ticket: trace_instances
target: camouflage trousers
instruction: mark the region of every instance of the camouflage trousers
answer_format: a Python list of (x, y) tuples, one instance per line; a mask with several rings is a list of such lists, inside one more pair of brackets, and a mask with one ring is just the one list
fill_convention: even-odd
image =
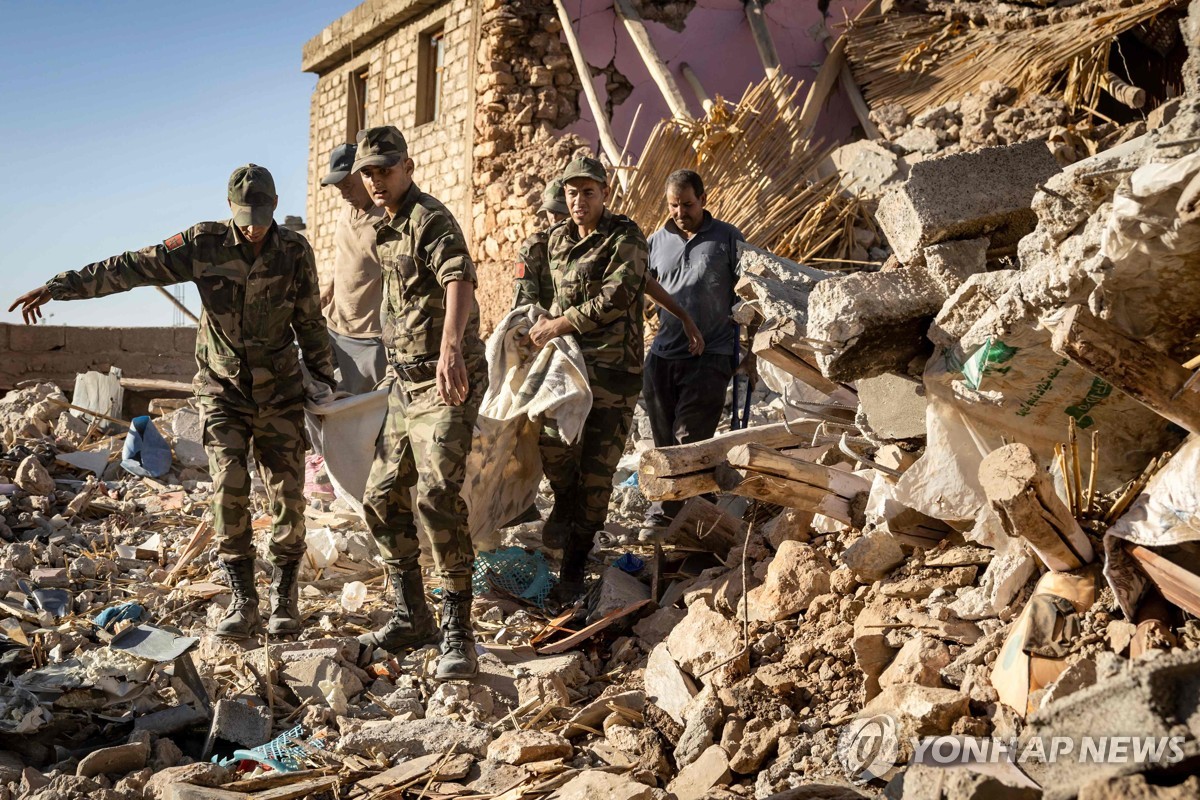
[(265, 485), (272, 519), (270, 553), (272, 562), (283, 563), (298, 560), (305, 553), (304, 488), (304, 457), (308, 446), (302, 407), (283, 410), (264, 409), (252, 412), (217, 404), (201, 403), (203, 438), (213, 483), (211, 506), (219, 557), (224, 563), (254, 556), (254, 549), (250, 502), (251, 478), (248, 465), (252, 447), (259, 471)]
[[(486, 368), (481, 359), (468, 363), (470, 393), (462, 406), (450, 406), (439, 400), (434, 380), (415, 383), (397, 379), (392, 385), (384, 429), (380, 434), (364, 497), (364, 516), (385, 560), (405, 570), (418, 568), (419, 551), (416, 523), (418, 519), (431, 542), (435, 571), (448, 591), (462, 591), (470, 588), (474, 553), (469, 531), (466, 505), (461, 495), (479, 406), (487, 384)], [(410, 490), (416, 486), (415, 505)]]
[(557, 522), (570, 524), (588, 543), (604, 525), (613, 488), (612, 479), (623, 452), (642, 385), (640, 374), (589, 366), (589, 377), (593, 394), (593, 402), (580, 439), (573, 445), (566, 445), (553, 425), (544, 426), (539, 442), (544, 472), (554, 492), (555, 502), (551, 518)]

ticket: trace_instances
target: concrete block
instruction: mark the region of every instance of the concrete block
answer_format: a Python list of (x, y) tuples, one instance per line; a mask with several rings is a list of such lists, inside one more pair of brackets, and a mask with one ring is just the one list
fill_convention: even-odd
[(245, 702), (221, 698), (214, 706), (209, 736), (209, 743), (221, 739), (247, 747), (255, 747), (264, 743), (270, 739), (272, 722), (268, 709), (263, 706), (252, 706)]
[(319, 656), (287, 663), (282, 673), (282, 679), (301, 701), (307, 699), (318, 705), (327, 705), (326, 693), (321, 689), (321, 684), (326, 682), (341, 690), (347, 700), (351, 700), (363, 690), (362, 682), (355, 673), (333, 659), (328, 657)]
[(989, 236), (992, 249), (1012, 247), (1023, 236), (1033, 231), (1037, 221), (1031, 205), (1036, 188), (1061, 170), (1044, 142), (1033, 140), (1005, 147), (992, 148), (919, 162), (913, 165), (908, 181), (886, 193), (880, 201), (875, 217), (898, 258), (906, 264), (916, 259), (922, 247), (944, 241)]
[(121, 329), (117, 328), (89, 327), (64, 327), (67, 351), (77, 355), (102, 353), (113, 354), (120, 352)]
[(103, 748), (92, 752), (83, 758), (77, 766), (76, 775), (89, 778), (105, 774), (124, 774), (144, 767), (149, 757), (150, 747), (146, 741), (132, 743)]
[(891, 184), (904, 178), (908, 168), (898, 155), (876, 141), (861, 140), (840, 147), (831, 154), (831, 160), (840, 175), (840, 184), (843, 189), (857, 196), (875, 197)]
[(120, 344), (123, 351), (135, 353), (160, 354), (173, 351), (174, 333), (172, 328), (121, 328), (120, 333)]
[(857, 387), (861, 415), (865, 417), (865, 426), (874, 439), (880, 441), (899, 441), (925, 437), (927, 404), (923, 382), (910, 377), (888, 373), (880, 376), (858, 380)]
[(594, 622), (612, 612), (649, 598), (650, 590), (648, 586), (637, 578), (616, 567), (610, 566), (603, 572), (602, 581), (595, 607), (589, 616), (589, 620)]
[(9, 332), (9, 343), (12, 350), (20, 352), (42, 352), (61, 349), (65, 347), (66, 341), (65, 328), (60, 326), (45, 326), (41, 325), (31, 326), (12, 326)]

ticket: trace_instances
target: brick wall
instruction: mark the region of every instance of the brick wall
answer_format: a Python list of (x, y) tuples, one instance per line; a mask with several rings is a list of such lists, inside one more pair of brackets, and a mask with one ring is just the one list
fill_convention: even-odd
[[(352, 140), (350, 119), (353, 76), (366, 72), (366, 120), (368, 126), (392, 124), (405, 134), (415, 166), (416, 184), (446, 204), (470, 238), (472, 125), (474, 99), (472, 57), (476, 32), (474, 0), (452, 0), (436, 3), (407, 0), (369, 0), (305, 45), (304, 68), (319, 74), (311, 105), (307, 235), (315, 250), (319, 270), (331, 263), (333, 228), (345, 204), (336, 189), (318, 184), (327, 171), (332, 148)], [(423, 35), (441, 26), (444, 31), (444, 70), (440, 112), (435, 121), (417, 126), (419, 48)]]
[(69, 391), (73, 386), (76, 374), (90, 370), (106, 372), (113, 366), (121, 368), (126, 377), (191, 382), (196, 370), (194, 355), (196, 327), (138, 328), (110, 328), (0, 324), (0, 391), (11, 389), (19, 382), (25, 380), (52, 381)]

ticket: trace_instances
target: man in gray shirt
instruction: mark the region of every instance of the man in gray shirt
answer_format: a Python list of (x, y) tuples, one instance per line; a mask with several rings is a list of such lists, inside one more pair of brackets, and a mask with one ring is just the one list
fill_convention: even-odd
[[(662, 285), (665, 291), (689, 314), (704, 338), (699, 344), (690, 341), (679, 318), (660, 308), (660, 327), (644, 364), (643, 391), (655, 448), (706, 440), (714, 435), (725, 404), (726, 389), (736, 365), (737, 349), (736, 330), (730, 316), (735, 299), (734, 287), (739, 276), (737, 243), (745, 239), (736, 227), (716, 219), (705, 209), (706, 195), (701, 177), (692, 170), (676, 170), (666, 180), (666, 195), (670, 220), (649, 238), (649, 271)], [(651, 503), (638, 539), (649, 542), (659, 537), (683, 504), (675, 500)]]

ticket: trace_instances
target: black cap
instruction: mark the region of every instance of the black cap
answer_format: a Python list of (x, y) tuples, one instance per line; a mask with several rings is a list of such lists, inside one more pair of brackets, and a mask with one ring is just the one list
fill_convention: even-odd
[(335, 148), (332, 152), (330, 164), (330, 172), (320, 181), (321, 185), (334, 185), (339, 183), (349, 175), (356, 155), (357, 148), (356, 144), (344, 144)]

